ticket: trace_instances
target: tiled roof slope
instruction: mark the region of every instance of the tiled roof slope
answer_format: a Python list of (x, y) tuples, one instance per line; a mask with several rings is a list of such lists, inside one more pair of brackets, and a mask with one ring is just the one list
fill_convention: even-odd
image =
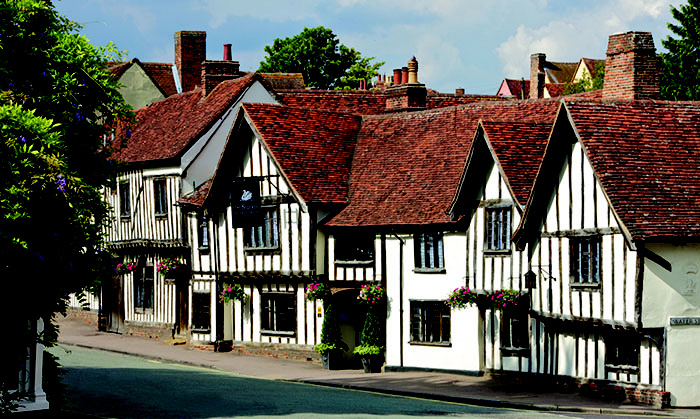
[(571, 81), (578, 65), (578, 62), (547, 62), (544, 70), (548, 77), (552, 83), (566, 83)]
[(364, 117), (356, 147), (350, 185), (350, 204), (329, 222), (329, 226), (389, 226), (439, 224), (451, 222), (447, 211), (455, 194), (478, 121), (485, 118), (504, 118), (522, 121), (553, 121), (558, 102), (551, 100), (526, 101), (482, 102), (474, 104), (442, 109), (385, 116)]
[(566, 84), (564, 83), (549, 83), (544, 87), (546, 87), (548, 94), (549, 92), (550, 97), (554, 97), (561, 96), (564, 92), (566, 88)]
[(598, 63), (605, 63), (606, 59), (600, 59), (580, 58), (583, 63), (587, 68), (591, 74), (592, 77), (595, 77), (596, 73), (595, 68)]
[(131, 135), (127, 147), (121, 148), (115, 144), (116, 149), (115, 158), (128, 162), (143, 162), (177, 157), (181, 151), (213, 124), (226, 109), (232, 105), (235, 101), (258, 76), (252, 74), (244, 77), (223, 82), (216, 87), (207, 97), (203, 98), (203, 90), (199, 89), (171, 96), (136, 111), (136, 126), (131, 129)]
[(260, 135), (294, 188), (305, 202), (346, 203), (348, 199), (348, 183), (352, 159), (361, 120), (360, 116), (333, 112), (294, 108), (277, 105), (255, 104), (246, 103), (242, 106), (255, 128)]
[(353, 90), (333, 90), (296, 89), (292, 90), (276, 90), (282, 103), (292, 108), (316, 109), (343, 112), (358, 115), (364, 115), (383, 114), (386, 106), (386, 99), (384, 95), (381, 91)]
[(452, 106), (468, 104), (488, 100), (495, 101), (509, 100), (501, 96), (491, 95), (457, 94), (446, 94), (433, 91), (429, 91), (427, 95), (426, 102), (427, 109), (433, 109)]
[(504, 121), (494, 121), (486, 120), (482, 121), (482, 125), (491, 146), (505, 175), (516, 200), (521, 206), (525, 205), (544, 154), (552, 125), (551, 113), (545, 112), (540, 122)]
[(209, 193), (213, 179), (213, 177), (201, 185), (193, 192), (181, 198), (177, 202), (183, 205), (188, 205), (197, 207), (201, 207), (206, 199)]
[(525, 99), (529, 98), (530, 84), (530, 80), (526, 80), (508, 79), (506, 77), (505, 81), (509, 89), (513, 96), (517, 99)]
[(177, 90), (172, 69), (172, 64), (168, 63), (141, 63), (146, 72), (163, 91), (167, 97), (176, 94)]
[(276, 90), (287, 89), (304, 89), (305, 85), (302, 73), (261, 73), (262, 77), (269, 82), (272, 87)]
[(700, 238), (700, 135), (700, 103), (657, 102), (604, 103), (598, 102), (566, 102), (565, 105), (575, 125), (596, 173), (616, 212), (635, 240), (667, 238)]

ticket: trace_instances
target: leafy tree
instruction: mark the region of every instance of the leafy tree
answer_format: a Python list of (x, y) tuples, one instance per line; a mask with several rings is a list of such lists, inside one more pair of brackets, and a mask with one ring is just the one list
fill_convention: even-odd
[[(117, 80), (105, 70), (106, 61), (121, 58), (113, 46), (95, 48), (78, 32), (79, 26), (58, 14), (49, 0), (5, 0), (0, 5), (0, 271), (5, 301), (0, 307), (0, 317), (6, 320), (6, 334), (12, 338), (13, 359), (6, 359), (0, 372), (0, 387), (9, 388), (17, 384), (17, 367), (26, 353), (26, 346), (36, 339), (29, 327), (39, 318), (50, 320), (55, 312), (65, 311), (67, 294), (96, 289), (101, 278), (111, 277), (113, 265), (110, 255), (103, 251), (103, 225), (108, 213), (99, 191), (113, 179), (116, 167), (109, 159), (110, 150), (103, 145), (103, 137), (112, 133), (109, 128), (120, 120), (131, 121), (133, 116), (117, 90)], [(56, 334), (48, 323), (49, 329), (38, 337), (48, 346), (55, 342)]]
[(563, 94), (565, 95), (594, 90), (598, 90), (603, 88), (605, 72), (605, 61), (601, 61), (595, 65), (592, 78), (586, 73), (579, 82), (573, 83), (566, 82)]
[(670, 36), (661, 43), (669, 52), (660, 54), (661, 58), (660, 63), (661, 68), (660, 81), (661, 96), (666, 99), (673, 100), (700, 100), (700, 0), (688, 0), (687, 4), (682, 5), (679, 10), (670, 5), (672, 15), (678, 24), (668, 23), (668, 27), (678, 38)]
[(314, 28), (306, 28), (299, 34), (291, 38), (275, 39), (272, 46), (265, 46), (266, 58), (260, 63), (259, 72), (291, 72), (302, 73), (307, 85), (323, 89), (344, 88), (357, 88), (360, 80), (369, 81), (378, 74), (378, 70), (385, 62), (371, 63), (376, 57), (363, 57), (359, 52), (340, 43), (335, 34), (330, 29), (321, 26)]

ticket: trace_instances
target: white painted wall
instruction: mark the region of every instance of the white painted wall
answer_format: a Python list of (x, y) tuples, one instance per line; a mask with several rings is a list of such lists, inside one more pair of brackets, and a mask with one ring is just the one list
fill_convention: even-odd
[(131, 65), (122, 75), (118, 81), (124, 86), (118, 88), (126, 103), (130, 105), (133, 109), (138, 109), (150, 104), (165, 97), (158, 87), (154, 84), (152, 80), (139, 65)]

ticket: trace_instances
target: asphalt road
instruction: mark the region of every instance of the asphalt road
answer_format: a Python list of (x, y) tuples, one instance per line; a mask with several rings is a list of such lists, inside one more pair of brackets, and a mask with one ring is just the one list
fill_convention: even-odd
[(51, 349), (68, 371), (63, 381), (70, 386), (69, 394), (71, 402), (69, 409), (77, 412), (117, 418), (218, 418), (241, 417), (300, 417), (367, 418), (376, 416), (401, 417), (461, 417), (556, 418), (564, 415), (539, 412), (479, 407), (357, 391), (254, 378), (208, 369), (163, 363), (102, 351), (63, 346)]

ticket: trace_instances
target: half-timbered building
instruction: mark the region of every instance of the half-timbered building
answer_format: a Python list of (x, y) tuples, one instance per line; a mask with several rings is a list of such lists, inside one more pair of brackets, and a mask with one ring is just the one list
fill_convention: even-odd
[[(658, 93), (653, 42), (649, 33), (633, 32), (610, 36), (603, 101), (563, 101), (525, 212), (514, 238), (519, 248), (527, 251), (530, 267), (536, 275), (536, 286), (531, 295), (532, 332), (539, 343), (535, 372), (613, 384), (625, 389), (630, 399), (652, 399), (656, 404), (697, 405), (697, 363), (689, 356), (698, 337), (698, 303), (695, 292), (697, 250), (698, 148), (698, 120), (700, 109), (697, 104), (641, 101)], [(637, 62), (632, 73), (626, 62)]]

